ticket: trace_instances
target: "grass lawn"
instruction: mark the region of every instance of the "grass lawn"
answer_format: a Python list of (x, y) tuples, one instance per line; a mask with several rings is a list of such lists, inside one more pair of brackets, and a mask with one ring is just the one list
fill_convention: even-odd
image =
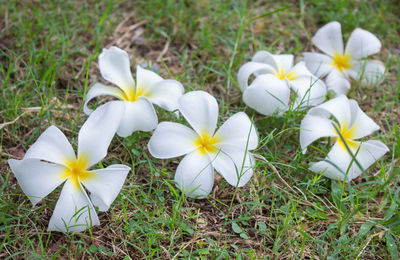
[[(344, 0), (274, 1), (199, 0), (95, 1), (12, 1), (1, 1), (0, 24), (0, 153), (0, 259), (53, 258), (94, 258), (137, 259), (141, 258), (260, 259), (397, 259), (399, 254), (400, 234), (400, 84), (400, 27), (400, 4), (394, 0), (348, 1)], [(214, 187), (207, 199), (197, 200), (186, 198), (175, 188), (173, 177), (180, 159), (163, 160), (155, 159), (148, 152), (146, 145), (152, 133), (138, 132), (127, 138), (114, 137), (103, 166), (122, 163), (133, 167), (122, 190), (108, 212), (99, 213), (101, 225), (76, 235), (45, 231), (60, 192), (59, 188), (33, 207), (19, 186), (7, 163), (8, 158), (21, 159), (28, 148), (48, 126), (57, 125), (75, 146), (78, 131), (87, 117), (82, 111), (84, 95), (93, 84), (102, 80), (98, 69), (97, 58), (102, 49), (114, 45), (130, 53), (132, 72), (137, 64), (148, 64), (163, 77), (176, 79), (184, 85), (186, 91), (203, 89), (216, 97), (220, 108), (220, 124), (237, 111), (245, 111), (255, 123), (260, 137), (260, 146), (255, 152), (258, 156), (254, 175), (247, 185), (236, 190), (217, 174)], [(375, 57), (385, 63), (387, 70), (385, 79), (380, 85), (365, 87), (354, 81), (348, 97), (357, 100), (360, 106), (382, 129), (369, 137), (386, 143), (390, 150), (385, 156), (349, 185), (318, 176), (308, 170), (309, 163), (323, 158), (329, 150), (327, 142), (315, 142), (304, 156), (299, 147), (299, 126), (305, 112), (291, 112), (282, 117), (265, 117), (246, 107), (242, 100), (237, 81), (237, 70), (259, 50), (268, 50), (273, 53), (291, 53), (300, 58), (303, 51), (316, 51), (310, 40), (319, 27), (333, 20), (341, 22), (345, 43), (353, 28), (360, 27), (374, 33), (382, 41), (382, 51)], [(159, 121), (173, 121), (175, 116), (158, 108)]]

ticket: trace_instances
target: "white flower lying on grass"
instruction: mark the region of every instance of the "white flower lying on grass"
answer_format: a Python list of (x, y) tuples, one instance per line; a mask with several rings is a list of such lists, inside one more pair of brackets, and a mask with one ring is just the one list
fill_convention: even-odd
[[(276, 112), (282, 113), (289, 108), (290, 94), (290, 88), (297, 94), (294, 106), (294, 108), (303, 108), (307, 106), (314, 106), (323, 102), (327, 92), (324, 83), (312, 74), (305, 66), (304, 62), (300, 62), (293, 66), (293, 55), (284, 54), (282, 55), (274, 55), (264, 51), (259, 51), (253, 56), (252, 61), (245, 64), (241, 67), (238, 73), (238, 82), (243, 94), (243, 100), (246, 105), (254, 109), (258, 112), (264, 115), (271, 115)], [(253, 74), (257, 77), (249, 86), (248, 83), (249, 77)]]
[[(22, 189), (34, 206), (43, 198), (53, 191), (56, 187), (65, 182), (52, 216), (49, 223), (48, 230), (66, 232), (81, 232), (89, 226), (100, 225), (99, 220), (93, 206), (97, 206), (100, 211), (107, 211), (119, 192), (131, 167), (119, 164), (96, 170), (87, 170), (92, 166), (99, 162), (106, 156), (108, 147), (118, 127), (121, 117), (114, 114), (122, 115), (125, 108), (122, 103), (114, 101), (101, 106), (92, 113), (82, 127), (78, 136), (78, 156), (76, 157), (72, 147), (62, 132), (56, 126), (50, 126), (28, 150), (22, 160), (10, 159), (8, 162)], [(91, 202), (86, 193), (84, 187), (90, 192)]]
[(232, 116), (215, 132), (218, 119), (218, 105), (214, 97), (203, 91), (193, 91), (182, 96), (178, 101), (178, 109), (194, 130), (178, 123), (168, 122), (161, 122), (156, 129), (148, 144), (149, 151), (155, 157), (163, 159), (185, 155), (176, 170), (175, 179), (178, 185), (188, 197), (203, 198), (211, 192), (214, 181), (214, 169), (222, 175), (230, 185), (241, 187), (247, 183), (253, 174), (254, 158), (249, 151), (255, 149), (259, 143), (256, 131), (248, 116), (241, 111)]
[(380, 128), (378, 125), (361, 110), (355, 100), (349, 100), (346, 96), (341, 95), (310, 110), (301, 122), (300, 139), (301, 147), (305, 153), (307, 146), (316, 140), (322, 137), (333, 137), (335, 142), (331, 150), (323, 161), (318, 162), (311, 165), (310, 170), (317, 173), (323, 173), (324, 176), (334, 179), (345, 180), (350, 181), (358, 176), (389, 150), (381, 141), (372, 140), (361, 142), (356, 140), (369, 135)]
[(340, 23), (335, 21), (327, 24), (318, 30), (312, 40), (315, 46), (327, 55), (309, 52), (304, 53), (305, 62), (310, 71), (319, 77), (323, 77), (327, 74), (326, 83), (328, 90), (333, 90), (337, 95), (346, 94), (350, 87), (349, 76), (357, 80), (361, 79), (363, 84), (375, 84), (382, 80), (384, 75), (385, 67), (380, 61), (376, 60), (368, 61), (362, 58), (378, 53), (381, 47), (381, 43), (376, 36), (369, 32), (359, 28), (355, 29), (350, 36), (345, 49), (343, 47), (343, 43)]
[(165, 80), (155, 73), (149, 70), (144, 69), (138, 65), (136, 71), (136, 84), (132, 77), (128, 54), (124, 51), (116, 47), (103, 50), (99, 57), (99, 69), (104, 79), (114, 84), (119, 87), (112, 87), (97, 83), (90, 89), (85, 97), (84, 106), (84, 113), (89, 114), (93, 111), (87, 107), (88, 102), (97, 96), (106, 95), (112, 96), (121, 100), (120, 102), (124, 104), (126, 108), (117, 132), (118, 136), (125, 137), (130, 135), (135, 131), (151, 131), (157, 126), (158, 118), (152, 103), (157, 105), (162, 108), (171, 111), (177, 109), (177, 99), (182, 95), (184, 90), (182, 85), (178, 82), (174, 80)]

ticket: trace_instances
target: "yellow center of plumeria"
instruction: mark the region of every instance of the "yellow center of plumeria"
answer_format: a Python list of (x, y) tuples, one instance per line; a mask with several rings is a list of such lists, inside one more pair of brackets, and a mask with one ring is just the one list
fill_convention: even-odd
[(215, 136), (211, 137), (206, 133), (202, 133), (194, 142), (196, 147), (198, 147), (198, 150), (203, 154), (207, 153), (205, 152), (211, 153), (215, 152), (217, 149), (218, 148), (214, 145), (218, 142), (218, 138)]
[(337, 53), (333, 55), (332, 67), (333, 66), (338, 70), (341, 72), (346, 69), (352, 68), (351, 67), (351, 59), (350, 55), (346, 53), (347, 54), (342, 55), (342, 54)]
[(136, 90), (134, 90), (131, 88), (126, 88), (125, 92), (124, 90), (125, 96), (125, 101), (129, 101), (132, 102), (136, 101), (142, 96), (148, 97), (149, 95), (149, 93), (142, 88), (138, 86), (137, 85)]
[(296, 79), (295, 71), (291, 70), (287, 73), (282, 67), (278, 67), (278, 72), (274, 74), (276, 75), (275, 76), (280, 80), (284, 80), (285, 78), (289, 80), (290, 81), (292, 81)]
[(73, 183), (76, 188), (80, 187), (79, 181), (83, 181), (91, 178), (95, 175), (94, 174), (86, 170), (88, 167), (88, 161), (86, 156), (81, 156), (77, 159), (70, 159), (64, 162), (66, 166), (67, 164), (68, 168), (63, 172), (62, 177), (63, 179), (67, 178)]
[(337, 124), (337, 128), (339, 129), (339, 133), (343, 138), (346, 143), (346, 144), (343, 141), (340, 137), (341, 136), (336, 137), (336, 139), (339, 143), (340, 146), (347, 151), (346, 145), (352, 150), (354, 151), (355, 150), (358, 148), (358, 142), (351, 140), (354, 138), (355, 130), (355, 126), (354, 126), (349, 129), (347, 126), (348, 125), (343, 124), (340, 128)]

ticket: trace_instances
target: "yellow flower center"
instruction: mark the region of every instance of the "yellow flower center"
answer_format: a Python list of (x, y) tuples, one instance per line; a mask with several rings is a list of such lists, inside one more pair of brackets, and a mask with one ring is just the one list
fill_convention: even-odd
[[(349, 129), (347, 126), (348, 125), (343, 124), (342, 127), (337, 126), (338, 130), (339, 128), (338, 134), (342, 136), (343, 138), (343, 140), (339, 137), (336, 137), (336, 139), (339, 143), (339, 144), (343, 149), (347, 151), (346, 144), (350, 149), (354, 151), (355, 150), (358, 148), (358, 142), (352, 140), (354, 137), (355, 130), (355, 126), (354, 126)], [(344, 139), (345, 143), (343, 142)]]
[(86, 170), (88, 167), (88, 161), (86, 156), (81, 156), (77, 159), (71, 159), (66, 161), (65, 164), (69, 167), (63, 172), (62, 177), (63, 179), (68, 178), (73, 183), (76, 188), (80, 187), (79, 181), (81, 181), (86, 180), (91, 178), (95, 175), (94, 174)]
[(295, 71), (291, 70), (287, 73), (286, 72), (282, 67), (278, 67), (278, 71), (279, 72), (275, 73), (275, 75), (278, 79), (283, 80), (286, 78), (287, 79), (290, 81), (292, 81), (296, 79)]
[(332, 66), (334, 67), (341, 72), (346, 69), (352, 68), (351, 67), (351, 60), (350, 55), (346, 53), (347, 54), (342, 55), (342, 54), (337, 53), (333, 55), (333, 57)]
[(195, 140), (195, 145), (202, 154), (204, 154), (207, 152), (212, 153), (216, 151), (217, 149), (218, 148), (214, 145), (218, 142), (218, 138), (216, 136), (210, 137), (207, 133), (203, 133), (196, 139)]
[(132, 102), (136, 101), (142, 96), (148, 97), (149, 95), (149, 93), (147, 92), (142, 88), (138, 86), (137, 85), (136, 90), (131, 89), (133, 88), (126, 89), (124, 93), (125, 93), (125, 101), (129, 101)]

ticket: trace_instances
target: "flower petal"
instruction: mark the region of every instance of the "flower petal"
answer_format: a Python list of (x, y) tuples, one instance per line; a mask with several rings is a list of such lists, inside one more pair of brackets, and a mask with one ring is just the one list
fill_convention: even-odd
[(76, 158), (74, 151), (71, 145), (63, 133), (55, 126), (51, 126), (42, 133), (36, 141), (27, 151), (23, 159), (33, 158), (38, 159), (60, 164), (64, 164), (68, 160)]
[(175, 180), (179, 188), (184, 191), (186, 196), (193, 198), (203, 198), (207, 196), (211, 191), (213, 186), (214, 180), (214, 174), (212, 165), (208, 156), (203, 154), (196, 150), (185, 156), (178, 166), (175, 176)]
[(131, 135), (135, 131), (150, 131), (156, 128), (158, 121), (157, 115), (153, 106), (147, 98), (141, 98), (134, 102), (124, 101), (125, 107), (125, 111), (124, 113), (117, 131), (117, 134), (122, 137), (126, 137)]
[(346, 125), (344, 126), (349, 127), (351, 124), (351, 115), (350, 102), (346, 96), (345, 95), (341, 95), (311, 109), (308, 114), (310, 115), (319, 116), (323, 116), (327, 118), (331, 115), (332, 115), (338, 120), (341, 125)]
[(145, 69), (139, 65), (137, 65), (136, 69), (136, 73), (137, 89), (142, 89), (145, 91), (149, 90), (152, 86), (159, 82), (163, 81), (163, 78), (156, 73), (150, 70)]
[(301, 61), (297, 63), (291, 70), (296, 76), (297, 77), (311, 76), (315, 77), (314, 76), (306, 66), (306, 63), (303, 61)]
[[(324, 176), (329, 178), (334, 179), (344, 180), (345, 174), (347, 170), (347, 181), (357, 178), (362, 172), (357, 163), (353, 160), (351, 155), (337, 142), (332, 148), (327, 157), (325, 161), (318, 162), (312, 165), (309, 169), (315, 172), (320, 173), (324, 171)], [(365, 170), (370, 167), (373, 163), (385, 154), (389, 150), (384, 144), (379, 141), (372, 140), (361, 143), (358, 151), (354, 151), (354, 155), (356, 155), (356, 159)], [(351, 164), (349, 169), (350, 162)]]
[(332, 63), (333, 62), (332, 58), (326, 55), (318, 53), (306, 52), (303, 53), (304, 57), (304, 60), (306, 64), (306, 66), (310, 71), (312, 73), (318, 77), (322, 77), (326, 75), (333, 70)]
[(87, 161), (87, 166), (89, 167), (100, 161), (106, 156), (109, 145), (120, 123), (125, 108), (123, 101), (111, 101), (99, 107), (93, 112), (90, 115), (79, 132), (78, 139), (78, 158), (84, 156)]
[(218, 117), (218, 105), (216, 99), (212, 96), (206, 92), (202, 91), (192, 91), (183, 95), (178, 101), (179, 110), (188, 122), (199, 135), (205, 133), (212, 137), (216, 128)]
[(265, 64), (256, 62), (248, 62), (241, 66), (238, 73), (238, 83), (241, 90), (244, 91), (249, 85), (248, 86), (248, 81), (249, 77), (253, 74), (257, 76), (258, 75), (268, 73), (274, 73), (276, 70), (270, 65)]
[(126, 95), (133, 92), (135, 88), (135, 83), (131, 75), (129, 57), (125, 51), (113, 46), (108, 49), (104, 48), (98, 59), (100, 72), (104, 79), (118, 86), (124, 91)]
[(305, 153), (307, 146), (316, 140), (322, 137), (332, 137), (337, 136), (336, 131), (332, 124), (332, 121), (326, 117), (307, 114), (301, 122), (300, 129), (300, 144), (304, 154)]
[(164, 109), (170, 111), (176, 110), (178, 107), (178, 100), (182, 95), (184, 91), (182, 84), (175, 80), (163, 80), (153, 85), (149, 89), (149, 93), (148, 98), (151, 103), (155, 104)]
[(276, 112), (282, 112), (287, 110), (290, 96), (290, 90), (285, 81), (284, 80), (280, 80), (271, 74), (265, 74), (257, 76), (257, 77), (250, 86), (250, 87), (245, 90), (243, 94), (243, 100), (246, 105), (252, 108), (261, 114), (266, 115), (271, 115)]
[(376, 131), (380, 128), (375, 122), (362, 111), (359, 106), (355, 100), (350, 100), (350, 104), (352, 116), (352, 121), (351, 125), (352, 131), (352, 139), (358, 139), (367, 136)]
[(177, 157), (191, 152), (196, 149), (195, 140), (199, 137), (193, 130), (181, 124), (170, 122), (161, 122), (157, 127), (149, 141), (148, 146), (149, 151), (152, 156), (163, 159)]
[(305, 108), (305, 107), (318, 105), (324, 101), (326, 97), (327, 91), (326, 87), (322, 80), (320, 80), (312, 76), (303, 76), (296, 79), (297, 80), (290, 81), (291, 88), (297, 93), (295, 104), (295, 108)]
[(360, 28), (356, 28), (352, 33), (349, 38), (346, 47), (345, 52), (349, 54), (353, 59), (360, 59), (379, 52), (381, 48), (381, 44), (379, 40), (376, 36), (369, 32)]
[(93, 98), (104, 95), (107, 95), (115, 97), (121, 100), (125, 100), (126, 98), (124, 92), (118, 88), (114, 87), (110, 87), (102, 84), (100, 83), (96, 83), (96, 84), (92, 86), (86, 95), (84, 99), (84, 103), (83, 110), (85, 114), (89, 115), (89, 114), (94, 111), (87, 106), (87, 105)]
[(373, 85), (381, 82), (384, 78), (385, 67), (383, 63), (380, 61), (376, 60), (372, 60), (370, 61), (366, 61), (354, 62), (354, 69), (353, 73), (349, 73), (353, 78), (357, 80), (361, 79), (363, 85)]
[(331, 90), (335, 92), (337, 96), (338, 95), (346, 94), (350, 88), (350, 83), (343, 74), (333, 70), (328, 75), (325, 81), (328, 91)]
[(99, 211), (107, 211), (112, 203), (118, 195), (131, 168), (124, 165), (119, 164), (117, 165), (112, 165), (106, 168), (90, 171), (94, 176), (85, 179), (81, 181), (87, 190), (91, 193), (90, 196), (92, 202), (95, 206), (99, 207)]
[(215, 134), (219, 141), (219, 143), (226, 144), (230, 144), (235, 145), (244, 150), (246, 149), (251, 150), (257, 148), (258, 144), (258, 136), (255, 127), (252, 123), (247, 115), (243, 112), (238, 112), (229, 118), (219, 129)]
[[(358, 161), (364, 169), (365, 170), (367, 169), (389, 151), (388, 147), (386, 145), (379, 141), (375, 140), (368, 140), (370, 141), (362, 142), (360, 146), (360, 150), (358, 152), (356, 157)], [(358, 175), (356, 176), (351, 176), (354, 180)], [(353, 167), (357, 167), (357, 171), (359, 169), (357, 165)]]
[(220, 151), (215, 154), (215, 157), (211, 157), (212, 164), (217, 172), (221, 174), (230, 185), (235, 186), (242, 187), (249, 181), (253, 174), (253, 169), (255, 162), (253, 155), (248, 151), (239, 148), (234, 145), (224, 144), (220, 146)]
[(349, 170), (349, 166), (352, 160), (352, 156), (344, 149), (341, 146), (337, 141), (327, 156), (324, 161), (316, 162), (318, 163), (313, 163), (309, 169), (314, 172), (318, 174), (323, 173), (324, 176), (332, 179), (339, 180), (343, 181), (347, 172), (347, 180), (350, 181), (352, 176), (356, 176), (353, 172), (355, 168), (354, 169), (353, 165), (357, 164), (353, 161)]
[[(270, 53), (266, 51), (259, 51), (253, 56), (252, 60), (253, 62), (257, 62), (266, 64), (272, 66), (276, 71), (276, 73), (279, 69), (283, 69), (285, 72), (289, 72), (292, 69), (293, 65), (293, 55), (289, 54), (285, 54), (275, 55)], [(274, 72), (269, 72), (272, 73)]]
[(99, 225), (100, 223), (95, 210), (87, 195), (80, 184), (77, 188), (72, 181), (66, 181), (56, 205), (52, 216), (49, 223), (48, 229), (49, 231), (72, 232), (81, 232), (85, 230), (88, 226), (92, 226)]
[(341, 28), (341, 24), (335, 21), (327, 24), (320, 28), (316, 33), (312, 39), (314, 45), (318, 47), (322, 51), (332, 56), (335, 54), (343, 54), (343, 42)]
[(292, 69), (293, 65), (293, 61), (294, 59), (293, 55), (289, 54), (282, 54), (278, 55), (272, 55), (275, 61), (278, 66), (278, 70), (281, 69), (287, 73), (288, 72)]
[(62, 165), (44, 162), (39, 159), (29, 159), (19, 160), (9, 159), (8, 162), (9, 165), (23, 191), (28, 197), (33, 205), (34, 206), (43, 198), (47, 196), (50, 193), (66, 179), (62, 177), (63, 173), (67, 168)]
[[(266, 51), (258, 51), (252, 58), (252, 62), (254, 62), (266, 64), (272, 66), (277, 72), (278, 68), (278, 64), (276, 62), (276, 58), (275, 60), (274, 55)], [(270, 73), (272, 73), (271, 71)]]

